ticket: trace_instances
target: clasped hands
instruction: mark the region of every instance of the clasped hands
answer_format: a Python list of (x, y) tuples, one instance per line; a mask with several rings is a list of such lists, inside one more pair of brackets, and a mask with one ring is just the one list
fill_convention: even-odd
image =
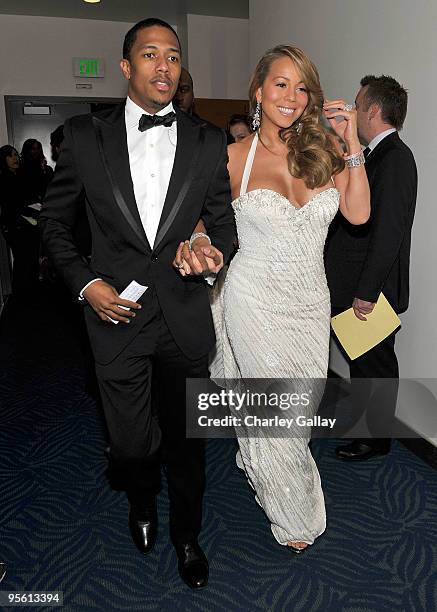
[(193, 242), (191, 250), (190, 249), (188, 240), (180, 243), (177, 250), (173, 265), (179, 271), (182, 276), (195, 275), (200, 275), (207, 276), (210, 274), (217, 274), (223, 266), (223, 254), (215, 247), (209, 244), (207, 238), (198, 238)]
[[(113, 320), (128, 323), (135, 317), (135, 310), (141, 309), (141, 305), (135, 302), (121, 298), (114, 287), (102, 280), (96, 280), (83, 292), (83, 296), (91, 306), (102, 321), (109, 322)], [(223, 255), (218, 249), (209, 244), (208, 240), (204, 238), (197, 238), (193, 243), (191, 251), (189, 247), (189, 241), (181, 242), (178, 247), (173, 264), (179, 271), (182, 276), (191, 275), (202, 275), (217, 274), (223, 266)]]

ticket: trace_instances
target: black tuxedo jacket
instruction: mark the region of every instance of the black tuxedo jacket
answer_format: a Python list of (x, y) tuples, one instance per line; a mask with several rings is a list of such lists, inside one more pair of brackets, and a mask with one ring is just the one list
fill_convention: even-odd
[(353, 226), (338, 212), (329, 230), (325, 253), (325, 264), (328, 283), (330, 289), (332, 306), (336, 309), (350, 308), (355, 297), (376, 303), (381, 290), (398, 314), (407, 309), (409, 298), (409, 269), (411, 233), (415, 210), (417, 187), (417, 170), (412, 152), (399, 137), (398, 133), (394, 132), (383, 139), (370, 154), (366, 161), (366, 168), (371, 194), (371, 213), (369, 221), (363, 225)]
[[(140, 300), (142, 308), (128, 325), (102, 322), (90, 306), (85, 305), (85, 317), (96, 361), (109, 364), (150, 319), (152, 308), (156, 308), (156, 297), (172, 335), (180, 348), (189, 358), (197, 359), (212, 349), (215, 338), (206, 285), (202, 277), (182, 277), (171, 265), (179, 243), (190, 236), (198, 220), (202, 217), (213, 245), (223, 252), (225, 259), (229, 256), (235, 232), (227, 167), (226, 138), (222, 130), (177, 110), (177, 144), (173, 169), (154, 245), (149, 244), (141, 222), (135, 199), (130, 170), (123, 103), (115, 109), (75, 117), (67, 121), (64, 128), (65, 138), (53, 181), (48, 189), (40, 219), (44, 245), (59, 272), (75, 296), (92, 279), (100, 277), (121, 292), (132, 280), (149, 287)], [(72, 232), (79, 214), (84, 207), (88, 218), (92, 240), (92, 256), (89, 262), (79, 254)]]

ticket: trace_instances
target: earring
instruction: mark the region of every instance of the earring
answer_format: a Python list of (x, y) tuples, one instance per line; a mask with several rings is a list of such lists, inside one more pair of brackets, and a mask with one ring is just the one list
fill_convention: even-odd
[(298, 122), (296, 126), (296, 133), (299, 135), (301, 135), (303, 128), (303, 124), (302, 122)]
[(261, 112), (261, 104), (258, 100), (257, 102), (254, 114), (252, 120), (252, 126), (254, 131), (258, 130), (260, 126)]

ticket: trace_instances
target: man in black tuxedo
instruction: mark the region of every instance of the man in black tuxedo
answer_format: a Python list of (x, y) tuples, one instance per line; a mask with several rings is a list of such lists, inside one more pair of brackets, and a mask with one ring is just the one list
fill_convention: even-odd
[[(181, 72), (179, 39), (170, 25), (158, 19), (147, 19), (135, 25), (125, 36), (121, 69), (128, 82), (128, 99), (115, 109), (77, 117), (65, 122), (63, 147), (41, 216), (42, 233), (45, 246), (58, 270), (75, 295), (83, 297), (87, 327), (96, 362), (96, 369), (110, 440), (110, 473), (116, 487), (125, 490), (130, 504), (129, 523), (134, 542), (143, 554), (152, 551), (157, 533), (156, 497), (160, 489), (160, 462), (165, 460), (170, 504), (170, 534), (178, 555), (180, 576), (192, 589), (207, 585), (209, 564), (197, 541), (201, 526), (204, 479), (204, 441), (185, 439), (185, 378), (208, 377), (207, 357), (216, 342), (205, 279), (201, 275), (183, 277), (171, 266), (179, 243), (189, 237), (201, 216), (209, 233), (191, 241), (204, 273), (219, 271), (230, 252), (234, 233), (224, 132), (176, 109), (171, 104)], [(92, 235), (92, 254), (90, 263), (81, 257), (71, 234), (76, 218), (85, 207)], [(133, 280), (148, 287), (137, 303), (119, 297), (120, 292)]]
[[(366, 76), (361, 81), (361, 87), (356, 98), (358, 131), (361, 141), (365, 146), (366, 168), (371, 194), (371, 215), (367, 224), (360, 226), (350, 225), (341, 215), (337, 215), (328, 234), (325, 256), (326, 271), (334, 315), (352, 306), (357, 317), (362, 320), (372, 311), (382, 291), (397, 314), (407, 310), (409, 298), (409, 269), (411, 233), (415, 210), (417, 187), (417, 171), (413, 154), (399, 136), (407, 111), (407, 91), (394, 79), (387, 76)], [(395, 332), (363, 356), (349, 362), (352, 387), (359, 392), (354, 394), (364, 405), (370, 401), (370, 384), (360, 384), (357, 379), (389, 379), (373, 397), (373, 404), (365, 406), (368, 411), (383, 409), (385, 425), (388, 429), (395, 413), (399, 372), (395, 349)], [(388, 453), (390, 448), (390, 438), (376, 438), (356, 440), (335, 450), (340, 459), (357, 461)]]

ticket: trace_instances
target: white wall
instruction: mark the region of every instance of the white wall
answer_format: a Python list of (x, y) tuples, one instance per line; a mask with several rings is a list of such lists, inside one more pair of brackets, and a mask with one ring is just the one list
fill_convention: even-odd
[[(126, 92), (126, 84), (121, 74), (118, 63), (121, 56), (122, 43), (125, 34), (132, 24), (121, 22), (12, 15), (0, 15), (0, 97), (7, 95), (98, 97), (104, 98), (123, 97)], [(248, 61), (248, 20), (240, 19), (187, 15), (188, 66), (195, 82), (195, 92), (198, 97), (206, 97), (232, 99), (246, 99), (249, 76)], [(100, 57), (105, 58), (105, 77), (101, 79), (80, 79), (72, 76), (72, 58), (81, 56)], [(4, 106), (0, 106), (0, 145), (8, 142)], [(92, 83), (92, 90), (76, 90), (75, 86), (78, 81)]]
[(249, 76), (249, 27), (248, 20), (242, 19), (194, 15), (188, 14), (188, 68), (193, 78), (196, 97), (203, 98), (247, 99)]
[[(399, 357), (401, 377), (433, 378), (437, 376), (437, 326), (435, 312), (437, 300), (437, 251), (435, 237), (437, 218), (435, 187), (437, 139), (437, 123), (432, 105), (437, 98), (437, 82), (435, 75), (437, 6), (435, 2), (423, 0), (413, 5), (407, 0), (311, 0), (277, 0), (269, 4), (262, 0), (250, 0), (250, 29), (249, 33), (250, 65), (252, 70), (259, 56), (268, 48), (281, 43), (291, 43), (302, 47), (312, 58), (318, 67), (326, 97), (343, 97), (353, 102), (362, 75), (369, 74), (391, 74), (409, 90), (409, 108), (402, 137), (413, 150), (419, 170), (419, 192), (413, 234), (411, 260), (411, 289), (410, 308), (402, 317), (403, 327), (397, 336), (397, 352)], [(341, 374), (345, 371), (336, 359)], [(410, 414), (415, 414), (413, 405)]]
[[(122, 44), (125, 34), (132, 24), (120, 22), (10, 15), (0, 15), (0, 96), (9, 95), (103, 97), (123, 97), (126, 92), (126, 86), (118, 65), (122, 52)], [(81, 56), (100, 57), (105, 58), (105, 78), (81, 79), (73, 77), (72, 58)], [(7, 141), (5, 113), (3, 105), (0, 111), (0, 143), (4, 145)], [(90, 82), (93, 86), (92, 90), (76, 90), (75, 86), (77, 82)]]

